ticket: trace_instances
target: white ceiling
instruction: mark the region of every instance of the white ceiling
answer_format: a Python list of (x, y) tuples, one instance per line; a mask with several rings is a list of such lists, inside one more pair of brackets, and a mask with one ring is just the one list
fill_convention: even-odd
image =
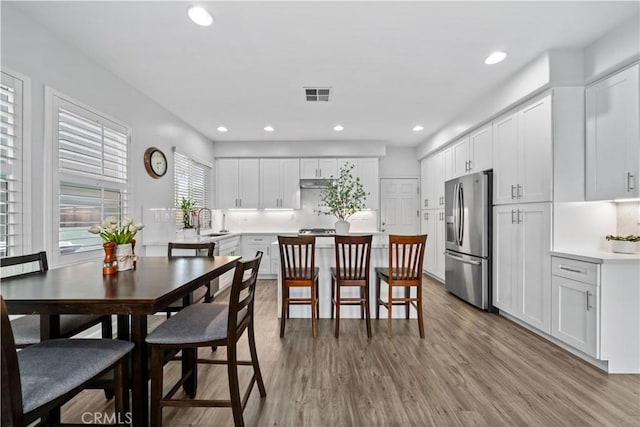
[[(213, 140), (222, 141), (291, 140), (377, 140), (400, 146), (416, 145), (533, 58), (548, 49), (584, 47), (639, 11), (637, 2), (256, 2), (198, 2), (211, 10), (216, 24), (210, 27), (198, 27), (186, 17), (187, 2), (68, 2), (20, 2), (19, 8)], [(330, 103), (305, 103), (302, 86), (332, 86), (334, 95)], [(493, 50), (505, 50), (510, 54), (504, 62), (493, 66), (484, 65), (483, 59)], [(340, 122), (346, 129), (339, 134), (331, 129)], [(421, 133), (411, 131), (415, 123), (425, 126)], [(269, 123), (277, 130), (267, 134), (262, 128)], [(215, 127), (225, 125), (230, 132), (218, 133)]]

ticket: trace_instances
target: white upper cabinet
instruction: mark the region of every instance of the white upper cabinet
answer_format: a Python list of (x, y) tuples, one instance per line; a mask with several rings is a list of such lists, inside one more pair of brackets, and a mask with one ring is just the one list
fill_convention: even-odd
[[(379, 209), (379, 181), (378, 158), (340, 158), (338, 161), (337, 170), (339, 171), (342, 166), (347, 163), (353, 164), (354, 166), (352, 173), (355, 177), (359, 178), (364, 188), (365, 192), (369, 193), (365, 202), (366, 208), (374, 210)], [(333, 176), (337, 176), (339, 172), (338, 172)]]
[(515, 112), (497, 119), (493, 124), (493, 159), (494, 181), (494, 204), (552, 201), (552, 157), (553, 145), (551, 95), (547, 95), (521, 107)]
[(336, 158), (302, 158), (300, 161), (300, 179), (328, 179), (332, 177), (337, 177), (338, 170)]
[(453, 163), (453, 148), (450, 147), (443, 151), (443, 159), (442, 157), (444, 172), (444, 180), (445, 182), (453, 178), (454, 178)]
[(493, 162), (493, 131), (491, 123), (483, 127), (463, 138), (452, 146), (453, 168), (453, 177), (457, 177), (472, 173), (478, 172), (492, 168)]
[(259, 163), (258, 159), (219, 159), (217, 162), (217, 177), (216, 181), (217, 195), (216, 209), (222, 209), (247, 208), (258, 208), (259, 202)]
[(640, 158), (639, 105), (639, 67), (637, 64), (586, 88), (586, 200), (606, 200), (620, 198), (636, 198), (640, 196), (638, 175)]
[(260, 207), (266, 209), (276, 209), (281, 208), (300, 209), (300, 203), (299, 170), (300, 164), (298, 159), (260, 159), (260, 187), (261, 191), (260, 202)]

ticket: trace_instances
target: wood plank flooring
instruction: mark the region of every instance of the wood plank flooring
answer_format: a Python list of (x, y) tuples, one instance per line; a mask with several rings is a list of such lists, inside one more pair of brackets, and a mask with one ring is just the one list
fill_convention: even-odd
[[(332, 320), (320, 320), (318, 338), (312, 339), (309, 319), (288, 320), (285, 338), (279, 339), (279, 324), (276, 314), (276, 281), (259, 280), (256, 307), (256, 331), (258, 352), (268, 396), (261, 400), (255, 388), (244, 412), (245, 423), (250, 426), (562, 426), (640, 426), (640, 375), (609, 375), (519, 326), (499, 316), (482, 312), (447, 293), (440, 283), (427, 279), (424, 285), (425, 340), (419, 339), (416, 320), (394, 319), (393, 338), (386, 338), (386, 320), (373, 321), (373, 339), (367, 341), (364, 321), (348, 319), (341, 320), (340, 339), (334, 339)], [(168, 408), (163, 411), (165, 426), (233, 426), (231, 409), (184, 409)], [(83, 412), (113, 412), (112, 403), (105, 400), (100, 391), (86, 391), (63, 408), (63, 421), (80, 423)], [(199, 398), (229, 398), (225, 366), (201, 366), (199, 372)], [(181, 371), (177, 363), (165, 368), (165, 376), (173, 381)], [(241, 391), (250, 379), (250, 368), (241, 368)], [(248, 349), (245, 336), (240, 347), (240, 356), (248, 360)], [(218, 349), (216, 357), (224, 358), (226, 350)], [(207, 349), (201, 349), (201, 355), (211, 352)]]

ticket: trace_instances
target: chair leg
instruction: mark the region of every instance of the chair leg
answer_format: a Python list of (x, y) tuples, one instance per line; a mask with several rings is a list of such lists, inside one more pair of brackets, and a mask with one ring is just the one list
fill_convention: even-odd
[(420, 284), (417, 289), (417, 301), (418, 321), (418, 325), (419, 329), (420, 337), (423, 338), (425, 337), (423, 320), (422, 293), (422, 284)]
[(376, 277), (376, 298), (375, 302), (376, 310), (376, 319), (380, 319), (380, 291), (381, 283), (380, 278), (377, 274)]
[(127, 383), (128, 363), (128, 356), (126, 356), (114, 367), (115, 409), (116, 416), (121, 420), (126, 420), (126, 415), (129, 410), (129, 404)]
[(288, 296), (288, 292), (285, 286), (283, 286), (282, 289), (282, 298), (281, 317), (280, 338), (284, 337), (285, 327), (285, 322), (287, 314)]
[(248, 338), (249, 346), (254, 373), (258, 386), (259, 392), (261, 397), (266, 397), (266, 391), (260, 369), (259, 364), (257, 352), (255, 343), (254, 324), (253, 317), (248, 327)]
[(230, 398), (235, 427), (243, 427), (244, 423), (242, 413), (242, 405), (239, 388), (237, 369), (237, 353), (236, 344), (238, 344), (234, 342), (228, 344), (227, 351), (228, 380), (230, 389)]
[(197, 362), (197, 348), (182, 348), (182, 373), (183, 377), (191, 373), (191, 375), (187, 381), (183, 385), (183, 389), (191, 399), (195, 398), (197, 391), (197, 375), (198, 371)]
[(331, 283), (331, 311), (330, 318), (334, 320), (334, 312), (336, 300), (335, 299), (335, 291), (336, 281), (335, 277), (332, 276)]
[(364, 307), (366, 326), (368, 339), (372, 337), (371, 326), (371, 315), (370, 311), (369, 292), (369, 284), (367, 283), (364, 288)]
[(205, 285), (206, 289), (206, 292), (204, 297), (204, 301), (205, 303), (209, 303), (212, 302), (213, 298), (211, 292), (211, 283), (209, 283)]
[[(409, 320), (410, 316), (410, 305), (409, 301), (407, 301), (405, 304), (405, 312), (406, 320)], [(405, 297), (407, 300), (410, 298), (410, 287), (405, 287)]]
[(109, 315), (104, 318), (102, 322), (101, 321), (102, 338), (106, 339), (110, 339), (113, 338), (113, 330), (112, 319), (110, 315)]
[(150, 425), (161, 427), (162, 425), (162, 407), (159, 402), (162, 398), (163, 388), (163, 350), (155, 346), (151, 346), (151, 397), (150, 420)]
[(388, 297), (387, 308), (388, 312), (387, 325), (387, 333), (388, 337), (392, 337), (392, 310), (393, 306), (392, 301), (392, 288), (390, 284), (388, 287)]
[(286, 288), (287, 304), (287, 308), (286, 315), (287, 319), (290, 319), (290, 306), (289, 302), (290, 294), (290, 288), (288, 287)]
[(340, 308), (341, 292), (339, 283), (338, 281), (336, 288), (336, 294), (335, 307), (336, 311), (335, 322), (335, 333), (334, 331), (335, 339), (339, 337), (340, 312)]
[(317, 302), (316, 286), (312, 286), (311, 289), (311, 312), (312, 330), (312, 334), (314, 338), (317, 337), (317, 314), (316, 312), (318, 307)]
[[(360, 308), (361, 315), (361, 319), (365, 319), (365, 312), (364, 305), (365, 304), (361, 303)], [(360, 290), (360, 298), (364, 300), (364, 287), (360, 287), (359, 292)]]
[(316, 292), (316, 318), (319, 319), (320, 306), (319, 303), (319, 280), (316, 276), (315, 284)]

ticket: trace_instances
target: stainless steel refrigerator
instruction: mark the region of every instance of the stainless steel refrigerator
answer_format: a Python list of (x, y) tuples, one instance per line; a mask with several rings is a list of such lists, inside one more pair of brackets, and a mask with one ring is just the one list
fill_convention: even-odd
[(488, 170), (450, 180), (445, 183), (445, 221), (446, 225), (445, 242), (445, 286), (452, 293), (464, 300), (484, 310), (491, 310), (491, 294), (492, 206), (492, 171)]

